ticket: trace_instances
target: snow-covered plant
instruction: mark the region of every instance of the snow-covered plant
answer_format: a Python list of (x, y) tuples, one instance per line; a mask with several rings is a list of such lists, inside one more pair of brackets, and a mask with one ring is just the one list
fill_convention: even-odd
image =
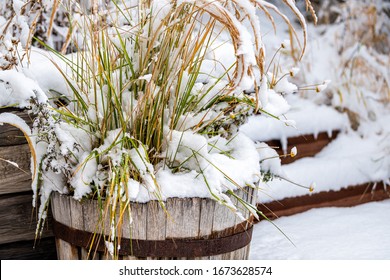
[[(314, 83), (313, 77), (317, 78), (311, 73), (319, 73), (324, 70), (329, 72), (328, 77), (332, 81), (326, 92), (330, 97), (332, 105), (348, 112), (354, 129), (363, 121), (374, 121), (390, 100), (390, 72), (388, 66), (390, 62), (389, 54), (390, 38), (390, 19), (389, 15), (390, 5), (389, 1), (365, 1), (323, 1), (319, 12), (320, 22), (327, 22), (326, 18), (332, 13), (332, 25), (325, 24), (319, 27), (320, 33), (309, 52), (313, 57), (302, 68), (310, 82)], [(332, 9), (325, 9), (330, 5)]]
[(113, 5), (111, 0), (41, 0), (41, 15), (37, 23), (35, 33), (36, 41), (34, 41), (34, 45), (41, 46), (37, 41), (43, 41), (47, 45), (64, 54), (76, 51), (80, 51), (80, 39), (82, 42), (82, 34), (80, 34), (80, 24), (86, 16), (96, 13), (106, 5)]
[[(229, 208), (240, 216), (240, 209), (245, 208), (257, 216), (256, 207), (236, 198), (241, 205), (235, 205), (230, 197), (235, 197), (234, 190), (247, 186), (255, 188), (261, 177), (258, 154), (254, 143), (237, 130), (251, 114), (266, 113), (277, 118), (288, 108), (285, 103), (272, 74), (267, 73), (265, 67), (265, 53), (259, 17), (262, 11), (273, 23), (272, 10), (280, 15), (289, 25), (292, 34), (296, 34), (287, 17), (273, 5), (265, 1), (252, 1), (167, 0), (163, 1), (112, 1), (103, 9), (96, 9), (77, 21), (79, 34), (83, 36), (76, 45), (81, 51), (65, 56), (50, 48), (67, 66), (60, 68), (71, 92), (61, 97), (56, 110), (47, 103), (32, 102), (33, 110), (37, 117), (33, 126), (38, 174), (33, 183), (34, 196), (41, 198), (39, 231), (46, 215), (50, 192), (55, 191), (73, 196), (77, 200), (97, 198), (107, 205), (100, 210), (111, 220), (111, 238), (115, 238), (119, 223), (115, 212), (119, 204), (131, 212), (129, 201), (145, 202), (152, 199), (159, 201), (162, 208), (167, 197), (210, 197)], [(303, 53), (306, 43), (306, 25), (303, 17), (293, 1), (285, 2), (299, 18), (303, 28), (304, 38)], [(229, 64), (215, 59), (217, 53), (227, 51), (235, 58)], [(103, 209), (111, 209), (107, 214)]]
[(41, 46), (34, 37), (57, 50), (66, 53), (77, 48), (71, 43), (72, 39), (76, 41), (80, 35), (75, 28), (82, 17), (92, 12), (98, 7), (102, 7), (105, 2), (112, 2), (109, 0), (104, 1), (98, 0), (89, 1), (79, 0), (2, 0), (0, 6), (0, 69), (10, 69), (24, 61), (24, 57), (29, 55), (29, 50), (32, 45)]
[[(390, 101), (390, 71), (388, 66), (390, 62), (389, 52), (390, 50), (390, 3), (385, 1), (361, 1), (355, 2), (351, 1), (340, 9), (340, 22), (344, 21), (344, 30), (339, 32), (336, 36), (339, 41), (338, 50), (341, 55), (342, 79), (341, 83), (337, 85), (337, 96), (334, 97), (334, 104), (342, 107), (347, 108), (364, 120), (370, 119), (375, 120), (379, 112), (377, 108), (382, 103), (387, 105)], [(348, 10), (349, 15), (345, 14)]]
[(5, 0), (0, 3), (0, 70), (10, 69), (17, 65), (22, 58), (19, 52), (20, 48), (27, 49), (30, 47), (36, 24), (40, 15), (41, 2), (37, 0), (32, 0), (28, 1), (24, 0)]
[[(65, 52), (68, 45), (66, 44), (67, 40), (70, 40), (67, 35), (71, 27), (69, 15), (68, 11), (72, 10), (76, 11), (75, 4), (73, 4), (68, 0), (63, 1), (59, 0), (40, 0), (41, 8), (41, 13), (39, 18), (36, 24), (34, 32), (34, 36), (39, 40), (44, 41), (48, 45), (54, 48)], [(32, 44), (39, 47), (40, 45), (35, 39)]]

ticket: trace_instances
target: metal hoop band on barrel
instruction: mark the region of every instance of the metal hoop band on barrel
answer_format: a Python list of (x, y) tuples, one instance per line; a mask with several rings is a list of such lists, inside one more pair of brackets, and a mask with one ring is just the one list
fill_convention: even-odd
[[(147, 240), (120, 238), (119, 255), (130, 255), (138, 257), (195, 257), (193, 258), (216, 255), (227, 253), (237, 250), (246, 246), (250, 243), (252, 237), (253, 225), (246, 221), (234, 227), (237, 232), (225, 237), (205, 239), (187, 239), (175, 238), (163, 240)], [(84, 231), (67, 226), (53, 219), (53, 232), (56, 237), (77, 246), (102, 252), (106, 251), (105, 240), (109, 240), (104, 236)]]

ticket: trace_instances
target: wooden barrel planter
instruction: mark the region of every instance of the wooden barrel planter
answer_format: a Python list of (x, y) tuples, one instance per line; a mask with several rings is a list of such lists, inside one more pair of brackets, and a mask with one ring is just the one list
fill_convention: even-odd
[[(225, 207), (210, 199), (202, 198), (169, 198), (166, 202), (166, 213), (156, 200), (145, 203), (131, 203), (131, 224), (129, 215), (125, 214), (120, 232), (121, 238), (117, 240), (120, 245), (119, 254), (119, 259), (161, 259), (165, 260), (174, 259), (248, 259), (252, 230), (252, 221), (249, 211), (242, 211), (246, 221), (240, 220), (235, 213)], [(104, 240), (109, 233), (106, 229), (101, 230), (103, 222), (99, 219), (97, 201), (91, 200), (79, 202), (68, 196), (53, 193), (51, 203), (54, 220), (53, 224), (58, 254), (58, 259), (110, 259), (111, 255), (107, 251)], [(245, 188), (236, 192), (241, 198), (251, 203), (255, 203), (257, 190), (250, 188)], [(98, 230), (102, 235), (93, 234)], [(109, 228), (108, 224), (105, 228)]]
[(288, 143), (287, 150), (288, 154), (294, 146), (297, 147), (298, 154), (294, 157), (286, 156), (285, 157), (282, 149), (282, 145), (280, 140), (271, 140), (266, 142), (270, 147), (274, 147), (275, 149), (281, 157), (281, 164), (288, 164), (305, 157), (313, 157), (332, 141), (336, 138), (339, 133), (339, 130), (332, 131), (332, 133), (330, 137), (327, 132), (320, 132), (316, 137), (310, 134), (293, 137), (288, 138), (287, 143)]
[(390, 191), (385, 188), (383, 182), (376, 183), (368, 183), (355, 186), (351, 186), (337, 191), (330, 190), (307, 195), (289, 198), (257, 205), (258, 210), (263, 212), (269, 219), (274, 219), (283, 216), (288, 216), (304, 212), (313, 208), (330, 207), (350, 207), (370, 202), (390, 199)]
[[(30, 151), (26, 140), (22, 132), (18, 129), (10, 125), (4, 124), (0, 126), (0, 160), (0, 179), (0, 259), (55, 259), (56, 255), (55, 242), (51, 228), (51, 218), (48, 219), (48, 226), (44, 227), (42, 238), (35, 241), (35, 231), (37, 219), (37, 214), (32, 206), (31, 174), (30, 171)], [(0, 114), (6, 112), (16, 114), (31, 125), (32, 121), (27, 112), (19, 109), (11, 108), (6, 109), (0, 109)], [(4, 160), (6, 160), (17, 163), (17, 167)]]

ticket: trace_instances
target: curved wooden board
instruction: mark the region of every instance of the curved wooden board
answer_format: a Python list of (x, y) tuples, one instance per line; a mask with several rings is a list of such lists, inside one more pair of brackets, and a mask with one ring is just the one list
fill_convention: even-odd
[(288, 216), (300, 213), (314, 208), (329, 207), (350, 207), (374, 201), (380, 201), (390, 198), (390, 190), (386, 188), (382, 182), (376, 183), (368, 183), (344, 188), (338, 191), (333, 191), (321, 192), (297, 197), (287, 198), (277, 201), (257, 205), (258, 210), (263, 212), (269, 219), (275, 219), (282, 216)]
[[(27, 143), (27, 141), (22, 132), (17, 128), (13, 126), (6, 124), (2, 124), (4, 125), (0, 125), (0, 150), (2, 146), (3, 147), (25, 144)], [(13, 113), (21, 118), (31, 127), (32, 125), (32, 119), (29, 115), (26, 110), (21, 110), (13, 108), (10, 108), (6, 109), (0, 109), (0, 114), (5, 112), (9, 113)]]

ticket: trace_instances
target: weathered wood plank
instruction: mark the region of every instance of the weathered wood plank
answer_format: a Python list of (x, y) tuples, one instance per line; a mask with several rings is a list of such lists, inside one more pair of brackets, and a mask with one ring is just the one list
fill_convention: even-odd
[[(256, 205), (257, 197), (257, 189), (249, 187), (250, 188), (245, 188), (241, 189), (236, 192), (238, 196), (239, 197), (248, 202), (249, 204)], [(250, 243), (248, 245), (242, 248), (235, 251), (231, 252), (229, 258), (227, 259), (236, 260), (244, 260), (249, 258), (250, 247)], [(252, 213), (248, 209), (243, 206), (242, 205), (239, 209), (239, 211), (243, 214), (244, 218), (252, 222), (252, 218), (251, 217)], [(236, 223), (237, 225), (241, 223), (242, 222), (237, 216), (236, 218)], [(248, 229), (249, 223), (248, 223), (244, 229)], [(236, 225), (235, 230), (237, 230), (237, 226)]]
[[(199, 228), (199, 232), (198, 237), (201, 238), (206, 238), (212, 234), (213, 228), (213, 219), (215, 207), (216, 202), (210, 199), (200, 199), (200, 207)], [(204, 257), (194, 258), (197, 260), (210, 260), (210, 256), (206, 256)]]
[(63, 224), (69, 226), (71, 226), (70, 202), (67, 196), (64, 196), (65, 199), (61, 199), (61, 195), (55, 192), (51, 195), (54, 197), (53, 203), (51, 203), (53, 216), (54, 219), (61, 222)]
[[(237, 210), (245, 219), (249, 219), (249, 212), (247, 208), (239, 202), (238, 203), (238, 199), (236, 197), (232, 197), (232, 201), (234, 205), (237, 205)], [(251, 189), (247, 188), (242, 188), (237, 190), (236, 189), (235, 193), (237, 196), (239, 198), (245, 201), (247, 201), (250, 196), (249, 197), (249, 192), (251, 192)], [(234, 226), (243, 222), (243, 220), (237, 215), (235, 215), (235, 219)], [(234, 227), (234, 230), (236, 230), (236, 227)]]
[(141, 259), (130, 255), (127, 256), (122, 256), (122, 260), (139, 260)]
[(84, 248), (80, 248), (80, 259), (83, 260), (99, 260), (100, 258), (100, 254), (95, 252), (91, 252), (91, 254), (88, 249)]
[(97, 208), (97, 201), (88, 200), (84, 201), (83, 201), (82, 205), (83, 211), (82, 213), (84, 221), (84, 229), (87, 231), (92, 232), (96, 232), (101, 228), (102, 220), (100, 209)]
[(79, 259), (78, 254), (78, 248), (65, 241), (60, 239), (56, 238), (57, 258), (60, 260), (77, 260)]
[(179, 199), (173, 198), (175, 199), (168, 199), (166, 204), (167, 206), (167, 210), (170, 216), (167, 220), (166, 227), (166, 239), (175, 238), (196, 238), (199, 236), (200, 204), (200, 198), (189, 198)]
[[(100, 209), (98, 209), (98, 201), (86, 200), (82, 202), (83, 213), (82, 213), (84, 221), (84, 230), (89, 232), (93, 232), (94, 233), (99, 232), (102, 227), (102, 219)], [(99, 253), (93, 250), (90, 250), (90, 248), (86, 248), (89, 253), (89, 257), (93, 259), (99, 259)], [(93, 236), (97, 240), (101, 238), (103, 238), (98, 234), (97, 234)]]
[(0, 259), (3, 260), (56, 260), (57, 256), (55, 242), (55, 237), (50, 237), (42, 239), (36, 241), (35, 248), (34, 245), (34, 240), (22, 241), (9, 243), (0, 245)]
[[(71, 211), (70, 215), (71, 217), (71, 224), (73, 228), (85, 230), (84, 221), (84, 217), (83, 208), (82, 204), (77, 201), (73, 199), (70, 199), (70, 203)], [(90, 252), (85, 248), (79, 248), (79, 252), (81, 260), (82, 259), (98, 259), (98, 256), (95, 254), (94, 256), (88, 253)]]
[(123, 237), (135, 239), (141, 239), (146, 240), (147, 238), (147, 204), (145, 203), (132, 203), (131, 206), (131, 223), (127, 215), (125, 217), (125, 222), (126, 224), (130, 224), (130, 229), (127, 227), (123, 227), (122, 231), (123, 233)]
[[(23, 132), (21, 131), (17, 128), (8, 124), (2, 124), (4, 125), (0, 125), (0, 149), (4, 146), (9, 146), (25, 144), (27, 143), (27, 141), (24, 136)], [(11, 108), (7, 108), (9, 109), (0, 109), (0, 114), (6, 112), (15, 114), (25, 120), (28, 125), (32, 126), (32, 118), (28, 115), (27, 111), (19, 110)]]
[[(231, 209), (230, 209), (224, 205), (217, 203), (216, 203), (214, 212), (213, 217), (213, 230), (212, 235), (218, 237), (223, 237), (229, 235), (233, 233), (233, 227), (235, 226), (236, 222), (236, 213)], [(229, 197), (231, 198), (230, 194)], [(225, 230), (228, 229), (230, 230)]]
[(27, 141), (22, 131), (15, 127), (7, 124), (3, 124), (2, 127), (0, 124), (0, 147), (4, 147), (11, 146), (27, 144)]
[(146, 227), (147, 225), (146, 234), (146, 239), (149, 240), (164, 240), (166, 237), (166, 231), (167, 215), (163, 209), (162, 208), (158, 201), (150, 201), (147, 205), (147, 216)]
[[(32, 192), (28, 192), (16, 195), (4, 195), (0, 196), (0, 244), (2, 244), (26, 240), (34, 240), (37, 221), (36, 213), (32, 206)], [(49, 215), (48, 221), (48, 226), (45, 226), (42, 237), (45, 238), (53, 235), (51, 228), (51, 215)]]
[[(54, 218), (61, 221), (62, 224), (72, 227), (72, 222), (71, 199), (65, 196), (64, 199), (59, 198), (60, 195), (57, 193), (52, 194), (56, 197), (52, 204)], [(75, 260), (79, 259), (78, 248), (67, 242), (63, 240), (56, 238), (57, 254), (58, 259), (63, 260)], [(76, 217), (75, 220), (77, 223)]]
[[(0, 161), (0, 194), (5, 194), (12, 193), (23, 192), (31, 190), (31, 182), (30, 161), (31, 155), (27, 144), (23, 145), (4, 147), (0, 147), (0, 159), (5, 159)], [(17, 167), (3, 160), (8, 160), (16, 163), (19, 166)]]
[(214, 200), (208, 199), (201, 199), (200, 204), (201, 204), (200, 208), (201, 208), (200, 212), (199, 231), (199, 237), (204, 237), (208, 236), (212, 234), (213, 226), (213, 220), (215, 204), (216, 204)]
[(82, 204), (77, 201), (73, 199), (70, 199), (69, 202), (70, 203), (69, 205), (71, 210), (70, 213), (71, 224), (72, 228), (85, 230), (84, 224), (84, 220), (83, 209)]
[[(169, 216), (166, 222), (166, 239), (177, 238), (185, 238), (194, 239), (199, 237), (200, 216), (201, 202), (201, 198), (183, 198), (185, 199), (169, 198), (166, 203)], [(178, 258), (181, 259), (189, 259), (187, 258)]]
[[(148, 207), (146, 203), (132, 203), (130, 206), (130, 215), (127, 212), (124, 216), (122, 228), (122, 235), (124, 238), (146, 240), (147, 238), (147, 219)], [(135, 260), (142, 259), (133, 256), (123, 256), (123, 260)], [(130, 216), (131, 214), (131, 222), (130, 220)]]

